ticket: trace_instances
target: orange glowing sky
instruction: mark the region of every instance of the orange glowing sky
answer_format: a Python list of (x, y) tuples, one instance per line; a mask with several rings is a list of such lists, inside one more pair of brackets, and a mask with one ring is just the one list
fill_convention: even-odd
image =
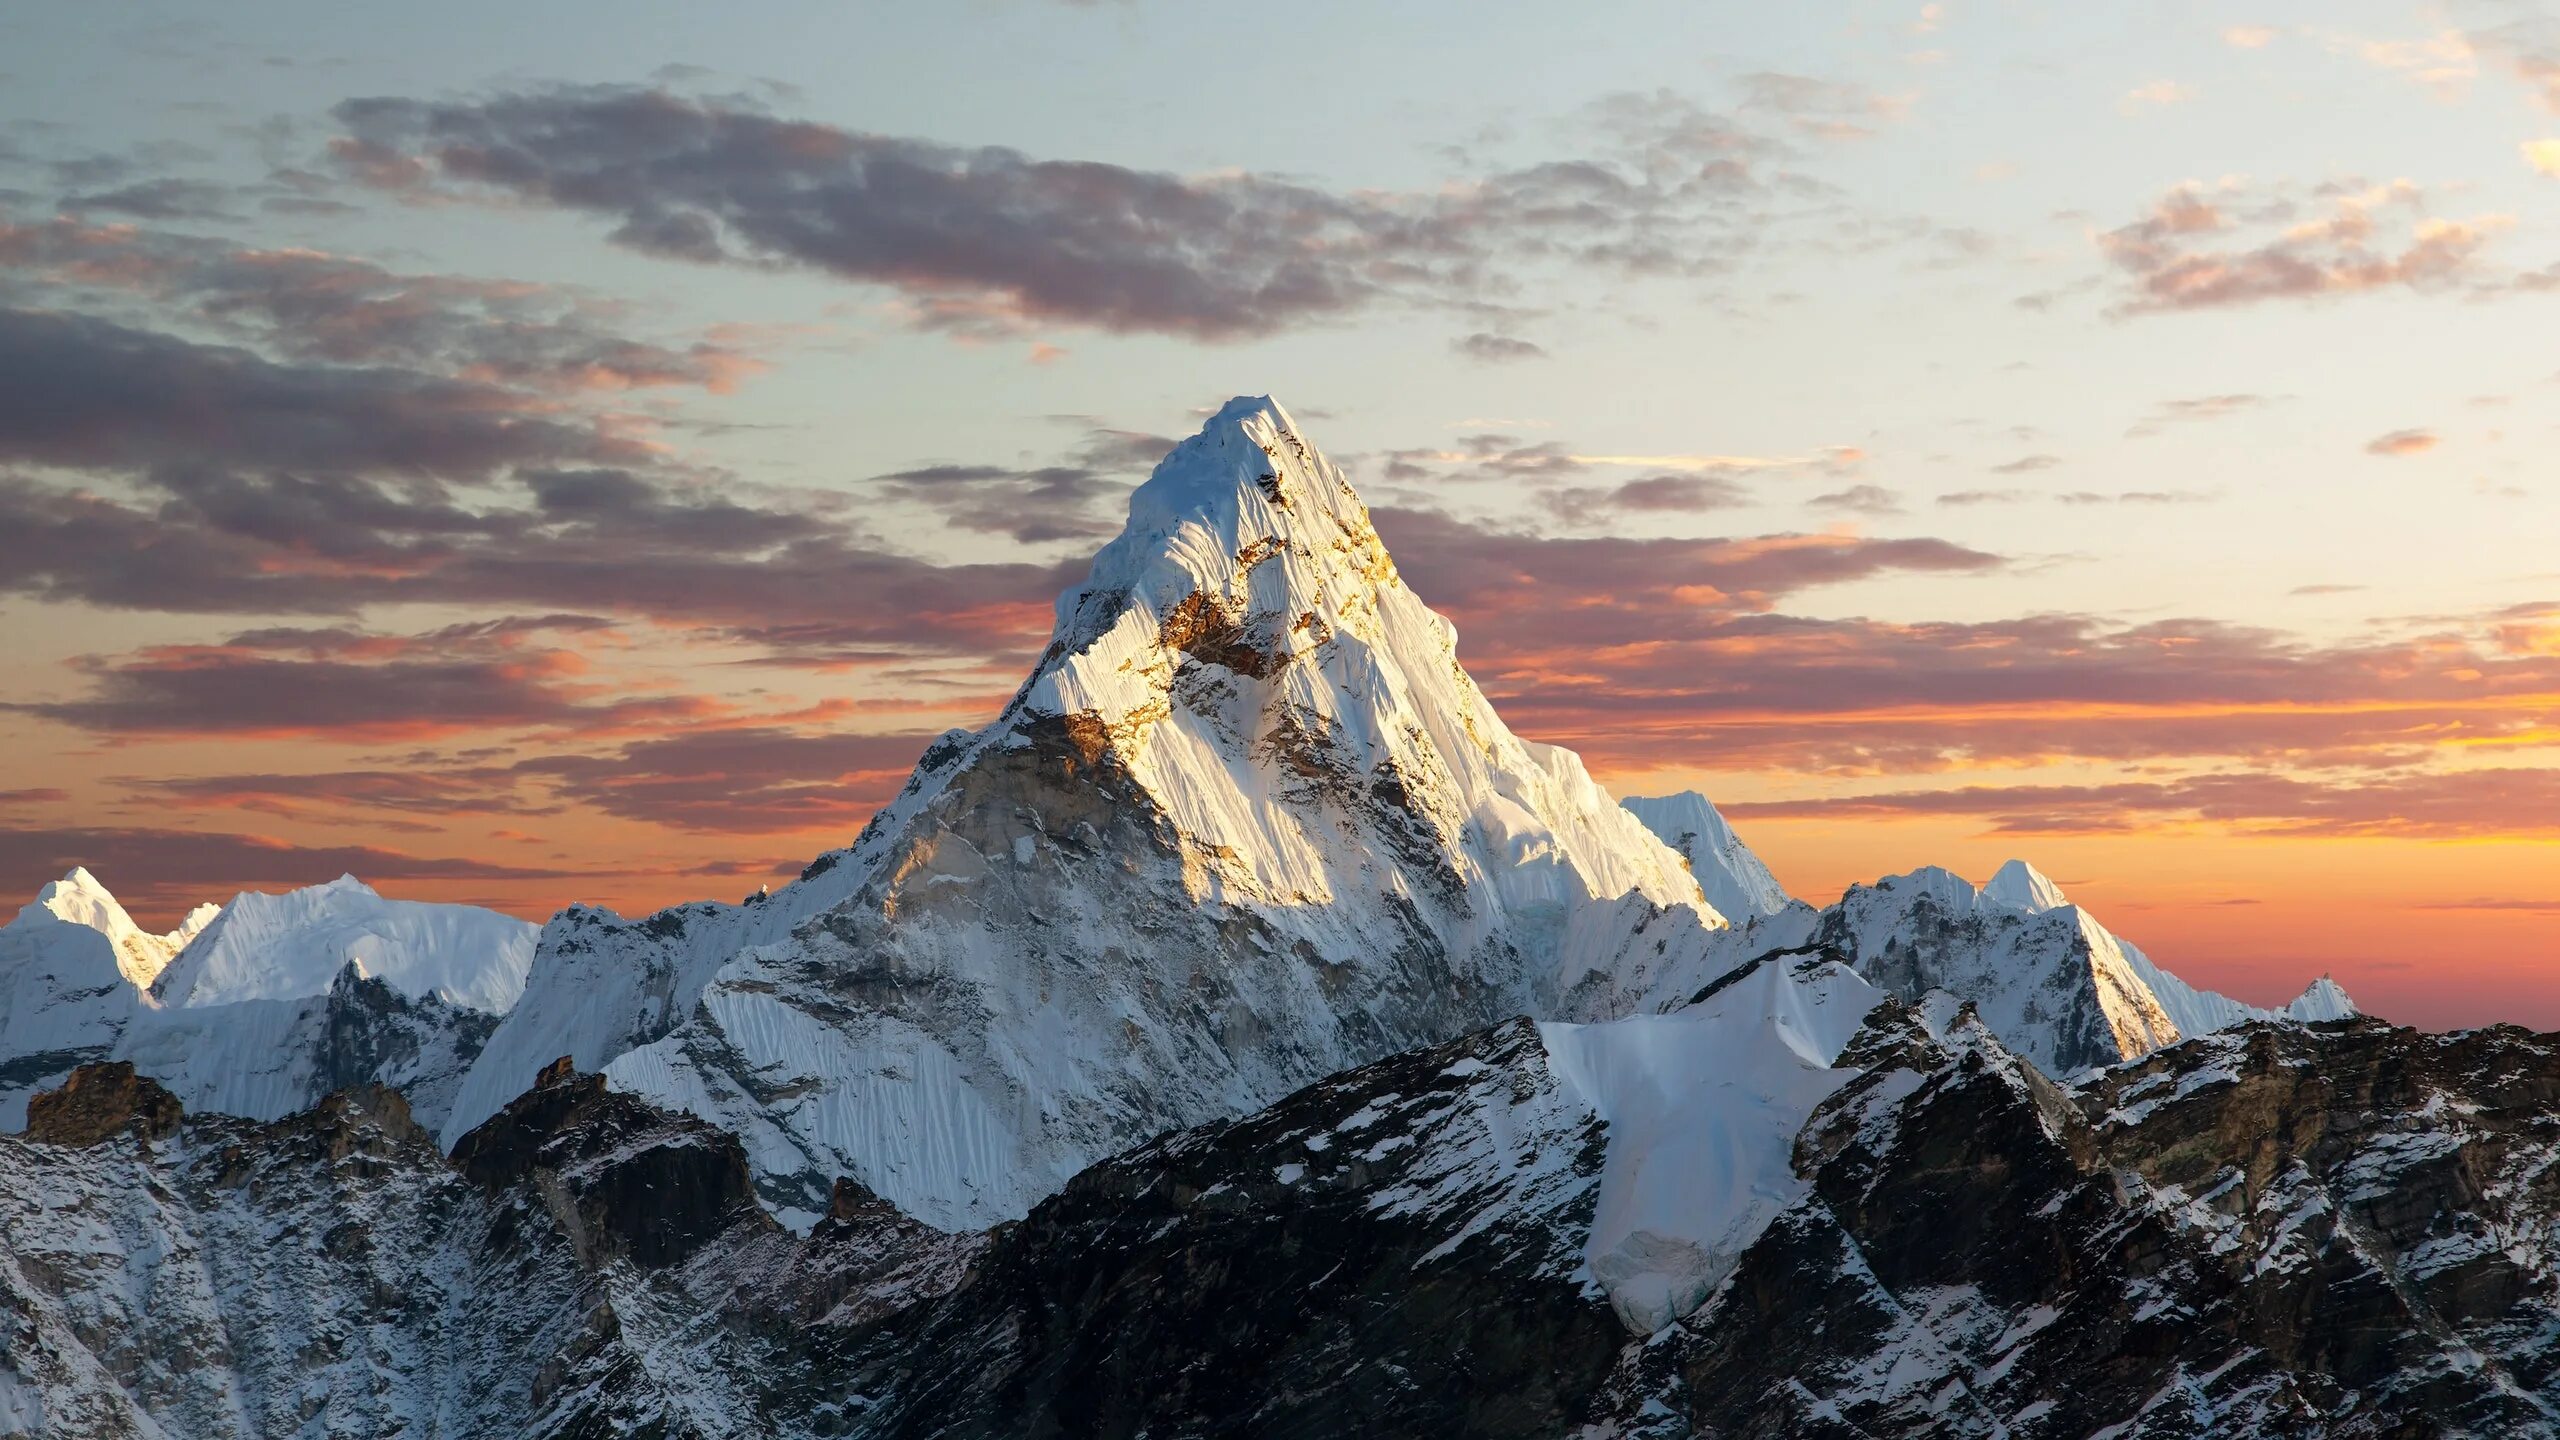
[(1804, 899), (1930, 862), (1979, 878), (2016, 854), (2189, 979), (2266, 1003), (2332, 971), (2368, 1009), (2431, 1027), (2560, 1017), (2560, 18), (2526, 3), (2287, 7), (1833, 4), (1764, 15), (1633, 0), (1605, 27), (1578, 11), (1310, 4), (1261, 49), (1267, 6), (1099, 4), (448, 7), (410, 17), (284, 0), (209, 17), (180, 5), (23, 9), (0, 20), (10, 78), (0, 180), (0, 889), (24, 893), (79, 862), (160, 922), (198, 900), (358, 873), (390, 893), (492, 904), (536, 919), (575, 899), (633, 910), (775, 882), (852, 836), (939, 730), (992, 717), (1150, 459), (1229, 393), (1276, 393), (1359, 482), (1408, 580), (1459, 624), (1463, 657), (1517, 731), (1579, 749), (1619, 791), (1705, 790)]

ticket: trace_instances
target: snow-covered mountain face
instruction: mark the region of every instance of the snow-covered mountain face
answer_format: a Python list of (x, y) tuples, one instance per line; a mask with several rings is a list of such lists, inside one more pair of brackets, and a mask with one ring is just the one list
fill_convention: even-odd
[[(1623, 977), (1672, 953), (1698, 954), (1722, 924), (1684, 862), (1594, 783), (1574, 755), (1513, 737), (1456, 661), (1454, 631), (1404, 585), (1351, 487), (1269, 400), (1237, 400), (1171, 453), (1133, 497), (1127, 528), (1059, 604), (1053, 642), (1002, 717), (980, 733), (945, 737), (862, 841), (757, 905), (686, 907), (633, 926), (583, 911), (553, 924), (519, 1017), (493, 1040), (446, 1131), (454, 1135), (562, 1052), (605, 1069), (613, 1084), (739, 1132), (769, 1196), (807, 1217), (845, 1173), (916, 1216), (954, 1228), (1017, 1216), (1088, 1163), (1161, 1129), (1244, 1112), (1323, 1074), (1516, 1014), (1586, 1019), (1636, 1008)], [(556, 1004), (589, 992), (568, 977), (602, 980), (603, 1014), (568, 1022)]]
[(290, 1114), (349, 1084), (380, 1083), (401, 1086), (422, 1118), (440, 1120), (501, 1013), (522, 989), (536, 928), (490, 910), (387, 900), (351, 878), (280, 895), (245, 893), (225, 907), (201, 906), (167, 936), (146, 934), (88, 871), (49, 884), (0, 934), (0, 1129), (23, 1125), (27, 1096), (88, 1060), (125, 1059), (170, 1088), (189, 1108), (265, 1119)]
[(2067, 900), (2058, 884), (2021, 860), (2011, 860), (1980, 888), (1945, 869), (1931, 867), (1852, 888), (1819, 918), (1812, 940), (1898, 999), (1945, 1013), (1969, 1003), (2004, 1044), (2056, 1077), (2141, 1057), (2174, 1042), (2258, 1020), (2334, 1020), (2357, 1013), (2343, 990), (2325, 976), (2289, 1006), (2271, 1011), (2190, 986)]
[(219, 911), (150, 983), (156, 1000), (169, 1008), (198, 1008), (254, 1000), (299, 998), (321, 993), (348, 966), (411, 999), (434, 999), (492, 1014), (504, 1014), (522, 992), (537, 928), (498, 912), (467, 906), (386, 899), (350, 875), (339, 880), (278, 895), (245, 892)]
[(874, 816), (853, 846), (821, 856), (792, 884), (740, 904), (701, 900), (631, 921), (602, 908), (576, 905), (555, 915), (540, 931), (521, 998), (497, 1027), (462, 1083), (441, 1135), (448, 1147), (519, 1094), (543, 1067), (564, 1056), (582, 1071), (600, 1071), (611, 1059), (662, 1038), (693, 1013), (704, 988), (725, 963), (750, 948), (786, 941), (798, 925), (849, 899), (927, 795), (933, 793), (969, 733), (958, 730), (930, 749), (903, 793)]
[(1760, 858), (1748, 847), (1704, 795), (1690, 791), (1662, 797), (1628, 797), (1621, 803), (1656, 835), (1686, 859), (1712, 907), (1738, 925), (1755, 916), (1778, 915), (1794, 902)]

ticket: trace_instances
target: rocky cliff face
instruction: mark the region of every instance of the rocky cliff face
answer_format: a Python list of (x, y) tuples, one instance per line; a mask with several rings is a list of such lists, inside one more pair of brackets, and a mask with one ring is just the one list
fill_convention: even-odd
[[(1869, 1077), (1806, 1131), (1799, 1151), (1816, 1193), (1770, 1231), (1726, 1290), (1646, 1359), (1646, 1383), (1669, 1411), (1660, 1432), (1824, 1435), (2532, 1435), (2553, 1433), (2560, 1296), (2551, 1285), (2555, 1058), (2546, 1038), (2510, 1031), (2437, 1038), (2361, 1020), (2311, 1029), (2267, 1024), (2170, 1048), (2066, 1093), (2006, 1056), (1972, 1023), (1936, 1041), (1913, 1018), (1868, 1036)], [(1794, 1337), (1782, 1350), (1753, 1342), (1771, 1333)]]

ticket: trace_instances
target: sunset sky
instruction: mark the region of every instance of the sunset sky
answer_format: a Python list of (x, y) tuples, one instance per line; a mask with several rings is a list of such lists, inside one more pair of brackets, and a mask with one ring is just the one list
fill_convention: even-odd
[(159, 925), (197, 900), (358, 874), (391, 894), (492, 904), (535, 919), (580, 898), (631, 910), (778, 881), (853, 834), (940, 729), (991, 719), (1152, 459), (1230, 394), (1275, 394), (1359, 484), (1410, 583), (1459, 624), (1462, 656), (1517, 731), (1579, 749), (1620, 793), (1705, 790), (1802, 898), (1931, 862), (1979, 879), (2017, 854), (2188, 979), (2273, 1002), (2329, 970), (2370, 1010), (2418, 1025), (2560, 1022), (2560, 9), (2538, 4), (1224, 5), (1153, 0), (376, 6), (15, 5), (0, 17), (0, 882), (16, 898), (80, 862)]

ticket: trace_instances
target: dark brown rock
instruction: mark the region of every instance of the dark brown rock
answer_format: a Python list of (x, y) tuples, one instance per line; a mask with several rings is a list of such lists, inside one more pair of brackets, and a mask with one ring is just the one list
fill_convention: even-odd
[(138, 1074), (130, 1061), (86, 1063), (73, 1071), (59, 1088), (37, 1093), (29, 1099), (26, 1138), (43, 1143), (79, 1147), (94, 1146), (128, 1133), (147, 1143), (174, 1135), (183, 1116), (179, 1100), (156, 1081)]

